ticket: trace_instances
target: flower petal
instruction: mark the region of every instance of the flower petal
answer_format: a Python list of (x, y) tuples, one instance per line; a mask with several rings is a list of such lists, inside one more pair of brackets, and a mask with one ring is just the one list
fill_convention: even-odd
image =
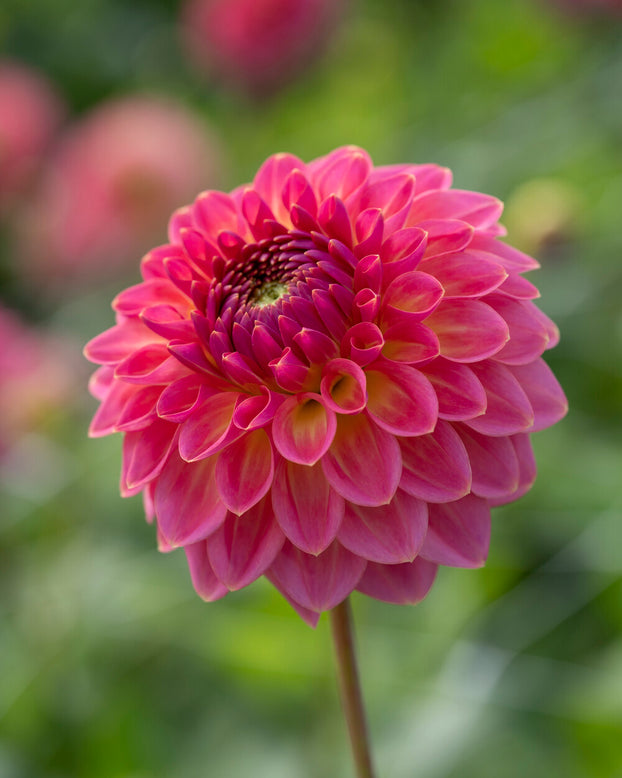
[(433, 584), (438, 569), (437, 565), (418, 556), (414, 561), (401, 564), (379, 564), (369, 562), (355, 589), (368, 596), (385, 602), (403, 605), (407, 604), (414, 605), (424, 599)]
[(282, 403), (275, 414), (272, 427), (273, 440), (278, 451), (288, 460), (306, 465), (313, 465), (326, 453), (335, 435), (336, 425), (335, 411), (325, 406), (321, 396), (313, 393), (304, 393), (289, 398)]
[(287, 541), (266, 573), (267, 577), (278, 589), (304, 607), (317, 612), (330, 610), (344, 600), (356, 586), (366, 566), (366, 561), (348, 551), (335, 540), (322, 554), (316, 556), (305, 554)]
[(149, 481), (158, 475), (164, 464), (176, 437), (177, 425), (157, 419), (145, 430), (125, 433), (123, 444), (122, 486), (131, 491), (141, 488)]
[(174, 547), (194, 543), (207, 537), (224, 521), (227, 510), (218, 493), (214, 475), (216, 456), (193, 463), (186, 462), (174, 451), (164, 467), (156, 483), (154, 498), (155, 511), (159, 529), (169, 546)]
[(399, 446), (394, 436), (379, 427), (364, 414), (339, 416), (335, 437), (330, 448), (321, 461), (326, 477), (335, 490), (347, 500), (359, 505), (375, 506), (389, 503), (394, 495), (401, 476), (401, 458)]
[(337, 536), (340, 543), (354, 553), (370, 561), (387, 564), (395, 564), (412, 561), (418, 553), (426, 534), (428, 513), (426, 503), (398, 489), (390, 504), (376, 507), (365, 507), (347, 504), (344, 517)]
[(204, 540), (185, 547), (188, 564), (193, 585), (196, 591), (203, 600), (210, 602), (217, 600), (225, 596), (228, 592), (227, 588), (216, 576), (209, 562), (207, 551), (207, 546)]
[(439, 358), (419, 369), (429, 380), (432, 384), (436, 393), (439, 405), (439, 417), (444, 419), (457, 421), (477, 417), (486, 410), (486, 397), (485, 390), (470, 368), (464, 365)]
[(365, 407), (367, 400), (365, 372), (353, 361), (339, 358), (330, 361), (324, 366), (321, 384), (321, 393), (325, 406), (338, 413), (351, 414), (360, 412)]
[(233, 513), (240, 515), (257, 503), (269, 491), (274, 472), (274, 459), (272, 445), (264, 429), (256, 429), (233, 442), (221, 452), (216, 464), (215, 475), (217, 487), (223, 502)]
[(442, 284), (445, 298), (454, 297), (480, 297), (492, 291), (501, 285), (508, 275), (504, 268), (496, 262), (479, 257), (467, 250), (457, 253), (449, 254), (424, 261), (419, 268), (434, 277)]
[(449, 360), (466, 363), (478, 361), (490, 356), (501, 350), (509, 338), (508, 326), (503, 318), (488, 305), (478, 300), (454, 299), (441, 302), (437, 309), (425, 319), (425, 324), (434, 330), (439, 339), (441, 355)]
[(429, 434), (434, 429), (438, 416), (438, 401), (432, 385), (422, 373), (411, 367), (393, 362), (378, 361), (366, 371), (368, 399), (367, 408), (369, 414), (379, 426), (391, 433), (402, 436)]
[(517, 379), (528, 398), (535, 415), (535, 421), (529, 432), (542, 430), (561, 420), (566, 414), (568, 410), (568, 403), (563, 391), (552, 371), (542, 358), (540, 358), (529, 364), (512, 366), (510, 370)]
[(513, 493), (518, 488), (519, 478), (519, 462), (509, 437), (493, 437), (481, 434), (459, 423), (456, 428), (468, 452), (472, 473), (472, 491), (477, 495), (488, 498), (501, 498)]
[(232, 419), (235, 405), (240, 395), (236, 392), (223, 392), (210, 397), (196, 407), (186, 421), (181, 425), (179, 443), (179, 450), (183, 459), (190, 462), (212, 455), (231, 442), (242, 435), (243, 431), (233, 425)]
[(345, 502), (343, 498), (334, 491), (327, 481), (320, 464), (305, 466), (282, 459), (277, 466), (271, 492), (274, 511), (280, 527), (291, 542), (304, 552), (315, 555), (325, 550), (334, 540), (343, 518)]
[(482, 566), (486, 560), (490, 538), (490, 509), (487, 501), (473, 495), (468, 495), (457, 501), (429, 506), (429, 527), (420, 554), (424, 558), (434, 563), (457, 567), (473, 568)]
[(493, 436), (497, 436), (515, 434), (530, 429), (534, 421), (534, 413), (527, 396), (520, 383), (506, 366), (490, 360), (472, 366), (472, 370), (481, 383), (485, 390), (487, 398), (486, 413), (464, 423), (481, 433)]

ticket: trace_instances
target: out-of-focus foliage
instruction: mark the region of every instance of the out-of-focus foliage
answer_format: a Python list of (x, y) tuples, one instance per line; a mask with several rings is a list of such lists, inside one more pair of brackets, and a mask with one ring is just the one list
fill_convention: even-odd
[[(107, 99), (142, 94), (181, 102), (218, 142), (220, 178), (204, 185), (230, 188), (248, 179), (267, 155), (283, 149), (311, 159), (344, 142), (364, 145), (377, 163), (435, 161), (454, 169), (456, 186), (488, 192), (506, 200), (511, 242), (540, 258), (541, 307), (561, 326), (562, 342), (547, 358), (568, 394), (571, 412), (563, 423), (534, 437), (540, 475), (531, 493), (515, 505), (495, 510), (489, 563), (480, 572), (443, 569), (427, 600), (415, 608), (389, 606), (359, 597), (354, 600), (363, 679), (381, 774), (398, 778), (522, 778), (526, 775), (607, 778), (622, 775), (622, 499), (619, 486), (622, 469), (622, 240), (619, 226), (622, 178), (622, 22), (613, 18), (570, 15), (545, 0), (351, 0), (317, 61), (271, 97), (240, 94), (193, 70), (178, 32), (181, 4), (170, 0), (28, 0), (4, 0), (0, 12), (0, 53), (46, 75), (66, 103), (65, 131)], [(95, 404), (86, 393), (87, 368), (74, 367), (72, 396), (23, 429), (0, 464), (0, 777), (5, 778), (194, 778), (198, 775), (314, 778), (349, 775), (350, 765), (334, 684), (327, 623), (311, 631), (264, 582), (207, 606), (193, 593), (183, 554), (157, 555), (153, 529), (144, 523), (140, 499), (122, 501), (117, 494), (120, 439), (87, 440), (86, 429)], [(2, 214), (0, 237), (0, 298), (30, 325), (75, 344), (75, 349), (113, 322), (108, 302), (123, 285), (138, 280), (138, 256), (107, 279), (48, 289), (22, 270), (16, 235), (38, 184), (35, 177), (25, 195)]]

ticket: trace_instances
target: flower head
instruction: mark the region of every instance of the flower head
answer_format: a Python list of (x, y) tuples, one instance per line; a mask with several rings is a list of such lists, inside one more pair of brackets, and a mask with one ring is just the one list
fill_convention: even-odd
[(343, 0), (187, 0), (183, 13), (183, 33), (190, 54), (199, 67), (217, 74), (220, 78), (253, 94), (264, 94), (275, 90), (291, 79), (322, 50), (343, 4)]
[(92, 377), (92, 392), (101, 402), (90, 429), (93, 436), (124, 432), (122, 494), (143, 493), (147, 516), (156, 520), (162, 550), (184, 546), (195, 588), (205, 600), (215, 600), (265, 574), (310, 624), (356, 589), (377, 599), (411, 604), (425, 597), (439, 565), (478, 567), (487, 557), (491, 506), (515, 500), (531, 487), (536, 471), (528, 433), (553, 424), (567, 412), (565, 396), (540, 354), (558, 341), (557, 327), (533, 304), (538, 290), (521, 275), (538, 263), (499, 240), (501, 203), (491, 196), (451, 188), (451, 171), (431, 164), (375, 167), (364, 150), (347, 146), (308, 164), (287, 153), (268, 158), (251, 184), (227, 194), (207, 190), (170, 221), (170, 243), (151, 251), (142, 261), (143, 282), (121, 293), (114, 301), (118, 324), (88, 343), (86, 355), (101, 366)]
[(174, 207), (194, 195), (214, 174), (216, 167), (214, 148), (200, 122), (181, 106), (171, 102), (133, 95), (103, 103), (67, 132), (50, 163), (45, 177), (23, 222), (21, 249), (28, 267), (37, 269), (35, 275), (47, 281), (55, 276), (78, 278), (101, 275), (124, 264), (127, 259), (151, 245)]

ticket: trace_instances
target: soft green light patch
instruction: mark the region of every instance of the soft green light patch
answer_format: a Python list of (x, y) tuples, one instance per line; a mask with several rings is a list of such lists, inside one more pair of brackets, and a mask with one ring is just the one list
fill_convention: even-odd
[(252, 296), (252, 303), (257, 306), (262, 307), (273, 304), (275, 302), (285, 294), (287, 290), (287, 286), (279, 282), (273, 281), (268, 281), (263, 284), (254, 290)]

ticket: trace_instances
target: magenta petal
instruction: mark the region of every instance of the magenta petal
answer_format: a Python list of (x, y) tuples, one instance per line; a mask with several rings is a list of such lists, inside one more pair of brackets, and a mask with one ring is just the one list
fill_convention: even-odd
[(198, 403), (202, 387), (203, 386), (198, 376), (192, 375), (177, 380), (165, 387), (161, 393), (157, 405), (157, 412), (160, 417), (168, 420), (177, 422), (184, 421), (192, 412)]
[(512, 373), (516, 377), (527, 396), (535, 414), (535, 421), (529, 432), (542, 430), (561, 420), (566, 414), (568, 410), (568, 403), (563, 391), (549, 366), (540, 358), (529, 364), (510, 367)]
[(293, 171), (297, 170), (303, 173), (306, 169), (305, 163), (294, 155), (286, 153), (279, 153), (268, 158), (260, 168), (255, 177), (253, 187), (268, 205), (278, 220), (286, 223), (288, 211), (283, 202), (282, 195), (283, 189), (288, 178)]
[(493, 361), (489, 360), (472, 366), (472, 370), (482, 384), (486, 392), (487, 400), (486, 413), (464, 423), (477, 431), (492, 436), (510, 435), (525, 431), (531, 428), (534, 420), (534, 412), (526, 394), (518, 381), (507, 367)]
[(519, 478), (519, 464), (513, 445), (508, 437), (494, 437), (483, 435), (461, 424), (455, 426), (468, 452), (472, 473), (472, 491), (481, 497), (492, 498), (504, 497), (512, 493), (518, 488)]
[(471, 488), (471, 468), (466, 448), (450, 423), (439, 420), (435, 429), (431, 434), (417, 437), (399, 439), (402, 453), (403, 467), (400, 488), (420, 499), (432, 502), (448, 502), (456, 500), (468, 494)]
[(316, 612), (330, 610), (344, 600), (356, 586), (366, 566), (366, 561), (348, 551), (335, 540), (323, 553), (317, 556), (306, 554), (287, 541), (266, 573), (267, 577), (278, 589), (304, 607)]
[(155, 511), (160, 530), (170, 547), (182, 546), (193, 543), (207, 537), (224, 521), (227, 510), (220, 497), (216, 485), (214, 475), (216, 456), (193, 463), (186, 463), (175, 451), (165, 465), (156, 483), (154, 499)]
[(266, 497), (240, 516), (229, 514), (223, 524), (207, 539), (207, 550), (210, 563), (218, 578), (231, 590), (241, 589), (251, 583), (264, 573), (279, 552), (285, 539), (275, 519), (269, 497)]
[(420, 364), (429, 362), (440, 354), (440, 344), (434, 331), (419, 322), (401, 321), (389, 327), (384, 332), (385, 343), (382, 350), (383, 357), (391, 360), (408, 364)]
[(326, 549), (334, 540), (344, 515), (344, 499), (331, 488), (326, 479), (319, 463), (313, 466), (303, 466), (282, 459), (276, 469), (272, 490), (272, 503), (277, 520), (284, 533), (293, 544), (306, 553), (317, 555)]
[(139, 389), (138, 387), (119, 380), (114, 380), (105, 395), (100, 398), (101, 402), (91, 422), (89, 429), (89, 436), (94, 438), (107, 435), (115, 431), (118, 419), (129, 400)]
[(228, 589), (223, 583), (218, 580), (209, 562), (207, 551), (207, 546), (204, 540), (196, 543), (186, 546), (185, 550), (193, 585), (196, 591), (203, 600), (210, 602), (217, 600), (223, 597), (228, 593)]
[(208, 398), (194, 409), (192, 414), (181, 426), (179, 442), (179, 450), (182, 458), (188, 461), (194, 461), (212, 455), (244, 433), (233, 425), (232, 419), (235, 405), (240, 395), (234, 392), (224, 392)]
[(359, 505), (375, 506), (389, 503), (396, 491), (401, 475), (401, 456), (398, 443), (393, 435), (380, 428), (364, 414), (347, 416), (343, 415), (339, 417), (335, 437), (332, 445), (321, 461), (325, 475), (333, 488), (347, 500)]
[(399, 276), (390, 283), (382, 298), (382, 319), (390, 324), (397, 323), (405, 318), (409, 321), (415, 321), (426, 318), (437, 307), (443, 295), (443, 289), (440, 283), (429, 274), (418, 271), (412, 271)]
[(216, 465), (215, 476), (220, 495), (224, 503), (233, 513), (240, 515), (257, 503), (270, 489), (274, 472), (274, 456), (270, 440), (264, 429), (256, 429), (233, 442), (221, 452)]
[(439, 417), (444, 419), (457, 421), (477, 417), (486, 410), (486, 395), (483, 387), (470, 368), (464, 365), (439, 358), (419, 369), (429, 379), (433, 386), (439, 402)]
[(427, 233), (427, 242), (424, 259), (460, 251), (468, 246), (472, 239), (475, 230), (471, 225), (459, 220), (445, 219), (428, 219), (419, 223), (418, 227)]
[(335, 435), (336, 425), (335, 411), (325, 406), (321, 396), (313, 393), (304, 393), (289, 398), (282, 403), (275, 414), (272, 427), (273, 440), (278, 451), (288, 460), (306, 465), (313, 465), (326, 453)]
[(123, 444), (122, 484), (130, 491), (141, 488), (149, 481), (156, 477), (164, 465), (176, 436), (177, 426), (178, 425), (157, 419), (145, 430), (125, 433)]
[(365, 406), (367, 401), (366, 382), (365, 374), (361, 367), (351, 360), (343, 359), (333, 359), (324, 366), (321, 384), (321, 393), (325, 406), (339, 413), (346, 414), (359, 413)]
[(369, 414), (379, 426), (391, 433), (402, 436), (429, 434), (435, 427), (438, 416), (438, 401), (431, 383), (421, 372), (407, 365), (378, 360), (366, 373), (368, 398), (367, 409)]
[(413, 201), (407, 225), (415, 225), (419, 222), (428, 219), (457, 219), (467, 222), (476, 228), (485, 229), (495, 224), (502, 213), (503, 205), (497, 198), (476, 192), (455, 189), (451, 190), (432, 190), (417, 196)]
[(490, 356), (501, 350), (509, 338), (508, 326), (502, 317), (488, 305), (478, 300), (460, 299), (454, 299), (441, 302), (437, 309), (425, 319), (425, 324), (434, 330), (439, 339), (441, 355), (449, 360), (466, 363), (478, 361)]
[(117, 364), (138, 349), (149, 344), (157, 343), (161, 344), (162, 340), (148, 328), (138, 319), (128, 319), (105, 331), (91, 340), (84, 348), (84, 353), (87, 359), (98, 364)]
[(437, 565), (418, 556), (414, 561), (401, 564), (379, 564), (369, 562), (356, 588), (359, 591), (368, 596), (385, 602), (403, 605), (409, 604), (413, 606), (425, 598), (433, 583), (438, 569)]
[(442, 284), (445, 297), (463, 297), (467, 298), (480, 297), (499, 287), (508, 276), (503, 267), (496, 262), (479, 257), (466, 250), (460, 253), (450, 254), (424, 261), (419, 268), (434, 277)]
[(420, 553), (422, 557), (434, 563), (456, 567), (476, 568), (483, 565), (487, 557), (490, 538), (490, 509), (486, 500), (473, 495), (469, 495), (457, 501), (429, 506), (429, 525), (427, 534)]
[(390, 504), (376, 507), (365, 507), (347, 504), (344, 517), (337, 536), (340, 543), (354, 553), (370, 561), (387, 564), (395, 564), (413, 561), (422, 544), (426, 533), (428, 512), (426, 503), (398, 489)]
[(519, 475), (517, 489), (511, 493), (499, 498), (488, 498), (488, 502), (493, 506), (502, 505), (520, 498), (530, 490), (535, 480), (537, 473), (537, 469), (532, 446), (529, 434), (518, 434), (509, 438), (515, 450), (519, 466)]
[(512, 365), (528, 364), (538, 358), (549, 345), (550, 335), (548, 325), (553, 324), (537, 308), (533, 302), (528, 300), (515, 300), (503, 295), (496, 294), (488, 296), (487, 300), (507, 323), (510, 337), (508, 343), (495, 355), (495, 359), (501, 362)]
[(129, 398), (118, 417), (116, 429), (120, 431), (129, 431), (143, 429), (151, 424), (156, 416), (156, 403), (161, 392), (161, 386), (148, 386), (142, 387)]

